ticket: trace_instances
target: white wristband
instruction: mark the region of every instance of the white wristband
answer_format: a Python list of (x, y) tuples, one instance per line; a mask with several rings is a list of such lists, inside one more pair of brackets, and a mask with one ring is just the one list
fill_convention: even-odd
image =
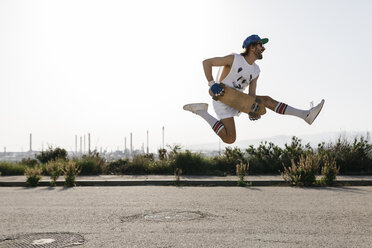
[(212, 80), (208, 82), (209, 87), (216, 83), (214, 80)]

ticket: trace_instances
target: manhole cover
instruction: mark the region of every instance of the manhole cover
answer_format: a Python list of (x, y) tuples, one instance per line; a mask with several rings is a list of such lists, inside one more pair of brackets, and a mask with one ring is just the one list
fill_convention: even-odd
[(31, 247), (36, 248), (34, 247), (43, 248), (54, 248), (69, 247), (84, 244), (85, 241), (82, 235), (71, 233), (33, 233), (31, 234), (24, 234), (12, 236), (5, 239), (0, 240), (0, 248), (20, 248), (18, 247), (24, 248)]
[(160, 222), (168, 222), (189, 221), (203, 218), (207, 215), (197, 211), (163, 211), (159, 212), (155, 212), (135, 215), (123, 217), (122, 220), (123, 222), (136, 220), (140, 220)]

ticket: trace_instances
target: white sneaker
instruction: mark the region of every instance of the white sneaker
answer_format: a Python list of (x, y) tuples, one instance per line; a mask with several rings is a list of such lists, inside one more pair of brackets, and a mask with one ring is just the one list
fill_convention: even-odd
[(323, 99), (318, 105), (310, 109), (310, 113), (308, 115), (305, 119), (306, 122), (310, 125), (312, 124), (322, 109), (322, 108), (324, 104), (325, 100)]
[(208, 109), (208, 104), (206, 103), (194, 103), (192, 104), (187, 104), (183, 106), (183, 109), (187, 111), (189, 111), (195, 114), (196, 114), (201, 111), (207, 111)]

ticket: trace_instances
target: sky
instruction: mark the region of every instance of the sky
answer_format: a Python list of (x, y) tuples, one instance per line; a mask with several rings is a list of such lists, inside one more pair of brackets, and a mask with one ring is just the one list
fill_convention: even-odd
[(150, 151), (154, 152), (162, 146), (162, 127), (164, 126), (165, 144), (187, 146), (195, 144), (219, 142), (209, 125), (199, 117), (181, 109), (184, 104), (196, 102), (205, 102), (210, 104), (209, 112), (215, 116), (202, 66), (203, 59), (241, 52), (242, 41), (248, 36), (254, 34), (269, 38), (262, 60), (256, 61), (261, 70), (257, 88), (257, 95), (266, 95), (300, 109), (309, 109), (311, 100), (316, 104), (325, 98), (325, 105), (317, 120), (310, 126), (302, 120), (291, 116), (282, 116), (270, 111), (258, 121), (253, 122), (244, 114), (236, 118), (237, 141), (282, 135), (307, 135), (325, 132), (372, 131), (371, 81), (370, 74), (372, 63), (372, 2), (368, 0), (317, 0), (309, 1), (287, 0), (280, 1), (270, 0), (191, 0), (183, 1), (161, 0), (118, 1), (108, 0), (50, 0), (40, 1), (18, 0), (0, 0), (0, 152), (5, 146), (8, 151), (27, 151), (29, 147), (29, 133), (33, 134), (33, 150), (41, 150), (42, 146), (62, 147), (68, 150), (75, 150), (75, 136), (91, 135), (91, 146), (109, 150), (124, 149), (125, 137), (129, 147), (129, 136), (133, 133), (133, 146), (137, 149), (147, 145), (146, 136), (148, 130)]

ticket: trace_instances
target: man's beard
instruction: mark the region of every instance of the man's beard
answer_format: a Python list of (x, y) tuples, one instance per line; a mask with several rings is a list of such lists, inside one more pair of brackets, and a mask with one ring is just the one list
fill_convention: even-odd
[(255, 51), (255, 54), (257, 58), (258, 59), (262, 59), (263, 57), (262, 53), (261, 53), (257, 51), (256, 53)]

